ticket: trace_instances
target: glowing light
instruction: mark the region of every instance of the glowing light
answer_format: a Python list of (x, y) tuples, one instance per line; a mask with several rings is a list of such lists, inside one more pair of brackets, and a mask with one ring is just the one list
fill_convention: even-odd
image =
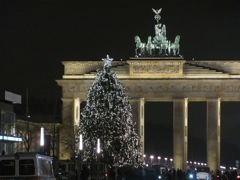
[(4, 136), (6, 135), (2, 136), (4, 135), (0, 135), (0, 140), (3, 140), (17, 142), (22, 142), (22, 138), (21, 137), (11, 136), (6, 136), (8, 135)]
[(45, 128), (41, 127), (40, 140), (40, 146), (44, 146), (44, 129)]
[(100, 139), (97, 139), (97, 153), (100, 153)]
[(82, 134), (80, 134), (79, 139), (79, 150), (83, 150), (83, 145), (82, 138)]

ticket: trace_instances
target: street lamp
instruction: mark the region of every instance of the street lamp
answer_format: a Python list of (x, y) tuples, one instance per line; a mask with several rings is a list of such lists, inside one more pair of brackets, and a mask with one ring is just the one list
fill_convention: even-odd
[(160, 164), (161, 157), (159, 155), (158, 158), (158, 163)]
[(167, 164), (168, 157), (167, 159), (165, 156), (164, 161), (165, 159), (165, 164)]
[(152, 155), (150, 157), (151, 161), (151, 165), (152, 167), (152, 162), (154, 158), (154, 156)]
[(144, 166), (146, 164), (145, 159), (146, 155), (145, 154), (143, 155), (144, 161)]
[(173, 166), (173, 160), (174, 159), (170, 158), (171, 166)]

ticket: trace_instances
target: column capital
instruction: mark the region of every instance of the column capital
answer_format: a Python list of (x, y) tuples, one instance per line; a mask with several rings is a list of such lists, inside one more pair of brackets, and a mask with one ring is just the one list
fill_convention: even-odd
[(76, 99), (79, 99), (80, 103), (82, 99), (83, 100), (82, 98), (78, 97), (68, 98), (64, 97), (60, 99), (64, 102), (70, 102)]
[(221, 98), (219, 97), (213, 98), (215, 97), (213, 97), (207, 98), (207, 101), (221, 101)]
[(182, 101), (183, 100), (188, 101), (188, 99), (189, 98), (185, 97), (180, 98), (182, 97), (177, 97), (172, 99), (174, 100), (172, 101)]
[(60, 99), (64, 102), (70, 102), (74, 100), (73, 98), (62, 98)]
[(146, 102), (144, 97), (139, 97), (141, 98), (133, 98), (129, 99), (129, 102), (135, 102), (133, 101), (137, 102), (142, 101), (140, 100), (144, 101), (145, 104)]

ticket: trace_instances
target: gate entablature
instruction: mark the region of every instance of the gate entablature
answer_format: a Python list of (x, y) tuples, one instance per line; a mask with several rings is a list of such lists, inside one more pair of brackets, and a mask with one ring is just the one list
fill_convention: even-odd
[(195, 61), (196, 60), (192, 61), (188, 61), (189, 64), (196, 66), (204, 67), (213, 69), (221, 71), (229, 74), (236, 75), (240, 75), (240, 61), (228, 60), (199, 60)]
[[(136, 79), (137, 78), (141, 79), (144, 78), (188, 78), (186, 79), (193, 78), (203, 78), (201, 79), (216, 78), (214, 79), (227, 78), (236, 79), (240, 78), (240, 61), (210, 61), (206, 60), (202, 61), (187, 61), (183, 59), (159, 58), (131, 58), (126, 61), (112, 61), (112, 69), (116, 71), (116, 73), (119, 79), (132, 78)], [(64, 66), (64, 72), (63, 79), (95, 79), (95, 74), (97, 69), (102, 67), (103, 63), (102, 61), (63, 61), (62, 63)]]

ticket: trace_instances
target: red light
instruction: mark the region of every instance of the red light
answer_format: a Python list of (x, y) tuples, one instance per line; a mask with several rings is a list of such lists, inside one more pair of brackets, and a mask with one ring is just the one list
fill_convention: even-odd
[(105, 173), (105, 177), (109, 176), (107, 175), (109, 174)]
[(237, 179), (240, 179), (240, 175), (239, 176), (238, 174)]

